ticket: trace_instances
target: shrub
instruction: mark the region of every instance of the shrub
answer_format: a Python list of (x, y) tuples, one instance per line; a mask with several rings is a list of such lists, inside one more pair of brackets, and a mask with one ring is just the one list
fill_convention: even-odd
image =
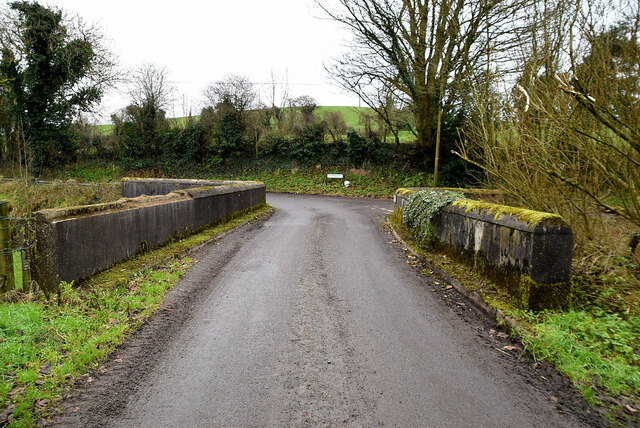
[(183, 128), (170, 128), (161, 135), (163, 155), (165, 160), (171, 160), (186, 163), (191, 163), (198, 162), (203, 158), (205, 150), (203, 142), (203, 128), (199, 123), (193, 122), (188, 124)]
[(357, 167), (361, 166), (366, 161), (370, 159), (372, 145), (371, 145), (370, 141), (361, 136), (354, 130), (349, 130), (347, 133), (348, 146), (347, 151), (349, 158), (352, 164)]
[(217, 139), (218, 143), (217, 148), (218, 156), (225, 158), (232, 156), (238, 156), (241, 150), (244, 128), (240, 112), (233, 109), (227, 109), (223, 114), (220, 121), (220, 128), (217, 135)]

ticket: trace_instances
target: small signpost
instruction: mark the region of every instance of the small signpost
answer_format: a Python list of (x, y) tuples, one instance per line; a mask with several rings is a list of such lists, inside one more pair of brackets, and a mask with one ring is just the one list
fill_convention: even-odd
[(343, 187), (348, 187), (350, 184), (350, 182), (345, 180), (344, 174), (340, 173), (329, 173), (325, 175), (327, 179), (340, 179), (341, 181), (341, 185), (345, 186)]

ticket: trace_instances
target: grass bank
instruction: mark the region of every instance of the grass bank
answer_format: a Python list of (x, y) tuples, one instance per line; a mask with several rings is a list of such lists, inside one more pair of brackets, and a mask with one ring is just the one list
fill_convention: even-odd
[(199, 233), (136, 257), (94, 276), (79, 287), (63, 282), (60, 294), (49, 299), (40, 293), (28, 294), (17, 291), (0, 296), (0, 386), (0, 426), (20, 427), (33, 426), (57, 405), (65, 391), (90, 368), (96, 368), (128, 335), (139, 327), (145, 319), (154, 313), (163, 301), (165, 293), (175, 285), (194, 261), (184, 255), (185, 251), (239, 225), (252, 221), (270, 212), (271, 208), (265, 205), (242, 213), (229, 221), (204, 230)]
[[(477, 292), (487, 304), (501, 311), (523, 327), (512, 332), (522, 341), (525, 350), (537, 361), (544, 360), (550, 362), (562, 373), (571, 379), (590, 404), (604, 406), (607, 410), (609, 419), (615, 424), (635, 424), (639, 422), (640, 402), (640, 314), (631, 311), (619, 313), (613, 312), (605, 305), (599, 305), (597, 300), (586, 303), (579, 297), (574, 299), (573, 307), (569, 310), (536, 312), (517, 309), (516, 302), (501, 288), (464, 265), (455, 262), (442, 254), (420, 247), (403, 224), (400, 212), (396, 211), (389, 219), (390, 224), (407, 245), (451, 276), (457, 278), (468, 290)], [(580, 276), (574, 275), (572, 279), (574, 289), (578, 291), (585, 287)]]

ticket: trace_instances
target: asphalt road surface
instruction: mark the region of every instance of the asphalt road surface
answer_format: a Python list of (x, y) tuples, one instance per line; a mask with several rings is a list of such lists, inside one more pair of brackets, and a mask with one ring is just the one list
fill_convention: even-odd
[(444, 303), (425, 278), (415, 272), (381, 223), (393, 208), (390, 201), (270, 194), (267, 201), (278, 211), (264, 223), (234, 233), (197, 253), (198, 262), (168, 297), (165, 308), (113, 356), (113, 360), (65, 402), (65, 412), (53, 421), (61, 425), (150, 427), (245, 426), (380, 426), (474, 427), (579, 426), (589, 421), (579, 412), (558, 409), (558, 399), (539, 385), (545, 381), (516, 357), (509, 357), (487, 339), (489, 327), (476, 325)]

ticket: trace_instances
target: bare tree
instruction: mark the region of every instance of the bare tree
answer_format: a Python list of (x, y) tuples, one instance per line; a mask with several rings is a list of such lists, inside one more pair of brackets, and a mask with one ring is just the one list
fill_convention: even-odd
[(291, 106), (299, 109), (302, 116), (302, 121), (304, 125), (309, 125), (314, 123), (315, 119), (314, 113), (318, 107), (316, 101), (313, 97), (306, 95), (302, 95), (291, 100)]
[(132, 104), (140, 108), (145, 106), (150, 107), (157, 111), (168, 108), (172, 104), (174, 90), (173, 86), (169, 84), (167, 80), (168, 72), (165, 67), (159, 68), (152, 64), (143, 64), (132, 73), (128, 93), (132, 101)]
[(354, 34), (353, 44), (348, 54), (327, 69), (342, 86), (358, 95), (366, 104), (377, 111), (386, 103), (386, 94), (391, 93), (399, 102), (410, 105), (415, 119), (415, 132), (420, 146), (429, 147), (434, 144), (440, 106), (446, 111), (456, 103), (456, 93), (462, 91), (453, 84), (464, 81), (497, 58), (490, 58), (489, 53), (496, 55), (517, 40), (520, 15), (524, 13), (524, 7), (529, 0), (336, 0), (340, 7), (334, 10), (321, 0), (317, 0), (330, 17), (345, 25)]
[(609, 4), (595, 1), (575, 2), (550, 0), (542, 4), (534, 24), (527, 57), (518, 58), (522, 73), (515, 90), (520, 99), (514, 103), (509, 95), (489, 92), (476, 94), (476, 111), (465, 132), (465, 141), (460, 146), (460, 155), (467, 161), (481, 167), (487, 184), (502, 189), (529, 208), (561, 213), (568, 218), (576, 236), (579, 250), (596, 238), (602, 228), (597, 226), (602, 219), (593, 213), (607, 212), (634, 225), (636, 232), (640, 226), (640, 19), (640, 9), (637, 2), (631, 1), (618, 9), (616, 25), (604, 15)]
[(168, 73), (166, 68), (159, 68), (152, 64), (143, 64), (134, 71), (131, 76), (128, 91), (132, 103), (118, 114), (112, 115), (112, 120), (116, 126), (117, 135), (123, 128), (122, 124), (127, 123), (133, 124), (139, 130), (140, 146), (134, 150), (127, 150), (137, 156), (158, 157), (161, 151), (160, 134), (168, 125), (165, 115), (165, 109), (172, 105), (174, 89), (168, 82), (167, 77)]
[(254, 84), (246, 76), (234, 75), (227, 75), (221, 80), (216, 81), (213, 85), (209, 85), (204, 91), (204, 95), (211, 106), (215, 106), (220, 103), (230, 103), (240, 113), (252, 108), (260, 100)]
[(271, 70), (269, 74), (264, 94), (267, 101), (267, 106), (273, 109), (274, 108), (282, 109), (286, 107), (287, 101), (289, 98), (289, 93), (288, 74), (285, 70), (284, 77), (279, 76), (274, 70)]
[(334, 143), (340, 141), (342, 137), (346, 132), (347, 128), (346, 123), (343, 116), (341, 112), (337, 111), (325, 111), (323, 117), (326, 124), (326, 128), (330, 135)]

